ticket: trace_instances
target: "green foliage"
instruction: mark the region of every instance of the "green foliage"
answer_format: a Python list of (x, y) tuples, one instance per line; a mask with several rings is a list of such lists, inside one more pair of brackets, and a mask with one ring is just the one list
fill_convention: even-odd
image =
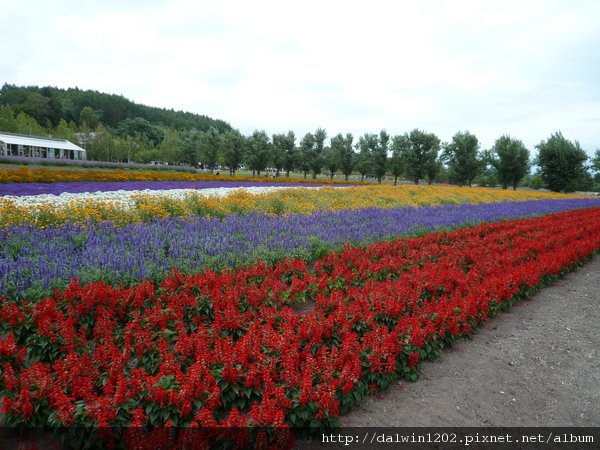
[(371, 154), (372, 170), (379, 183), (381, 183), (383, 177), (387, 171), (388, 167), (388, 154), (390, 143), (390, 137), (384, 128), (377, 138), (376, 145), (371, 150)]
[(482, 170), (484, 166), (484, 161), (478, 151), (480, 146), (477, 137), (467, 132), (458, 132), (453, 136), (452, 141), (444, 146), (444, 150), (442, 154), (442, 159), (447, 163), (449, 171), (449, 176), (452, 181), (460, 186), (467, 183), (470, 187), (475, 178)]
[(165, 132), (160, 127), (153, 125), (147, 120), (141, 117), (137, 117), (133, 119), (128, 118), (118, 124), (118, 134), (122, 137), (130, 136), (135, 137), (142, 136), (144, 135), (156, 146), (160, 145), (165, 138)]
[(183, 140), (181, 150), (181, 155), (184, 162), (192, 167), (196, 165), (199, 161), (201, 145), (201, 142), (203, 134), (201, 131), (194, 129), (187, 134)]
[(404, 173), (405, 169), (405, 164), (404, 159), (402, 156), (405, 149), (409, 144), (408, 136), (404, 135), (399, 135), (393, 137), (391, 145), (392, 153), (390, 160), (390, 171), (394, 177), (394, 185), (398, 184), (397, 183), (397, 179)]
[[(90, 107), (99, 119), (103, 126), (117, 129), (121, 121), (137, 117), (145, 119), (151, 124), (156, 126), (161, 125), (181, 131), (195, 128), (202, 131), (208, 131), (212, 125), (222, 133), (229, 131), (231, 127), (227, 122), (188, 112), (170, 110), (137, 104), (120, 95), (102, 93), (90, 90), (83, 91), (78, 88), (60, 89), (56, 87), (46, 87), (40, 88), (36, 86), (20, 87), (5, 83), (0, 90), (0, 105), (12, 106), (15, 115), (24, 112), (45, 127), (48, 121), (51, 127), (56, 127), (62, 118), (66, 121), (79, 120), (81, 112), (85, 107)], [(94, 129), (97, 125), (89, 127)]]
[(359, 138), (359, 142), (356, 144), (356, 148), (359, 149), (359, 152), (356, 159), (356, 163), (355, 168), (361, 175), (361, 181), (363, 181), (365, 176), (369, 174), (372, 166), (371, 161), (370, 143), (369, 141), (374, 135), (369, 134), (365, 134), (364, 136)]
[(600, 149), (596, 149), (594, 156), (591, 162), (592, 162), (591, 169), (595, 170), (596, 171), (600, 171)]
[(404, 161), (406, 174), (416, 185), (428, 175), (431, 183), (440, 166), (437, 160), (440, 144), (439, 138), (434, 133), (428, 133), (414, 128), (409, 134), (405, 134), (405, 143), (400, 147), (401, 156)]
[(215, 127), (211, 127), (206, 133), (203, 133), (200, 143), (200, 156), (202, 163), (213, 169), (214, 169), (218, 162), (220, 151), (221, 151), (223, 138)]
[(353, 136), (351, 133), (347, 133), (345, 137), (340, 133), (332, 138), (330, 143), (331, 149), (330, 157), (338, 160), (339, 164), (339, 168), (345, 176), (345, 180), (347, 181), (349, 176), (351, 175), (357, 162), (357, 156), (353, 147)]
[(270, 156), (271, 143), (269, 137), (265, 131), (261, 131), (255, 130), (251, 136), (246, 139), (246, 159), (248, 168), (256, 172), (260, 176), (261, 171), (267, 168)]
[(596, 184), (592, 175), (586, 170), (582, 175), (582, 177), (577, 180), (575, 184), (575, 190), (583, 192), (589, 192), (595, 190)]
[(390, 147), (390, 137), (384, 128), (379, 134), (365, 133), (359, 140), (357, 146), (360, 150), (356, 167), (363, 177), (366, 175), (376, 178), (380, 184), (383, 177), (387, 172), (390, 160), (388, 154)]
[(273, 134), (272, 139), (271, 165), (276, 169), (276, 173), (278, 177), (281, 169), (285, 170), (287, 175), (288, 176), (295, 166), (296, 160), (296, 156), (295, 136), (294, 132), (290, 130), (287, 134)]
[(515, 191), (517, 185), (527, 174), (531, 168), (529, 151), (521, 141), (507, 135), (503, 135), (495, 141), (494, 145), (490, 151), (489, 162), (503, 189), (507, 189), (508, 186), (512, 186)]
[(241, 165), (244, 159), (246, 147), (245, 137), (241, 134), (239, 130), (235, 129), (229, 131), (223, 135), (222, 145), (223, 144), (221, 155), (223, 162), (226, 166), (230, 167), (230, 174), (234, 175), (239, 165)]
[(547, 141), (542, 141), (536, 147), (539, 152), (536, 162), (540, 169), (540, 174), (543, 180), (550, 190), (556, 192), (573, 192), (578, 189), (578, 185), (586, 176), (586, 169), (584, 165), (588, 158), (587, 154), (581, 148), (577, 141), (572, 142), (564, 138), (560, 131), (551, 136)]
[(324, 161), (324, 166), (330, 174), (330, 179), (332, 179), (335, 174), (339, 169), (340, 165), (340, 161), (338, 156), (338, 152), (332, 147), (326, 147), (324, 151), (323, 157)]
[(285, 155), (284, 162), (282, 167), (285, 172), (287, 177), (289, 177), (291, 171), (297, 166), (298, 154), (298, 150), (296, 144), (296, 138), (294, 132), (290, 130), (287, 134), (286, 138), (284, 141)]
[(527, 180), (527, 184), (530, 189), (534, 189), (537, 190), (542, 189), (546, 189), (547, 187), (542, 178), (539, 174), (537, 174)]
[(323, 128), (318, 128), (314, 134), (314, 146), (310, 149), (309, 154), (309, 165), (313, 175), (313, 179), (316, 179), (316, 176), (320, 173), (325, 161), (324, 159), (325, 141), (327, 137), (327, 133)]
[(311, 167), (310, 160), (313, 155), (313, 149), (315, 145), (315, 139), (313, 134), (309, 132), (304, 135), (300, 142), (299, 147), (298, 167), (304, 174), (305, 179), (310, 167)]
[[(80, 127), (89, 129), (90, 130), (96, 129), (100, 124), (98, 117), (94, 112), (92, 108), (86, 105), (81, 111), (79, 115), (79, 123)], [(60, 119), (63, 120), (65, 119)]]

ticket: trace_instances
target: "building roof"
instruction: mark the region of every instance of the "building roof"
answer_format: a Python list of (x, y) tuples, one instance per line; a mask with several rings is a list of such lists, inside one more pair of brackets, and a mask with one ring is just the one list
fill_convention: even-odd
[(0, 132), (0, 142), (40, 147), (84, 151), (84, 149), (69, 141), (63, 139), (47, 138), (32, 136), (15, 134), (3, 132)]

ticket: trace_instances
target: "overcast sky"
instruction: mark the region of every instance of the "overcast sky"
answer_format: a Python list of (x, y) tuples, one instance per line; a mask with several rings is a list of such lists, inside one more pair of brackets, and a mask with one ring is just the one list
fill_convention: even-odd
[(352, 132), (355, 138), (385, 129), (393, 136), (417, 128), (434, 133), (443, 141), (449, 141), (456, 132), (468, 130), (479, 138), (482, 148), (488, 148), (504, 133), (519, 139), (534, 153), (534, 146), (560, 130), (567, 139), (577, 140), (591, 156), (600, 144), (600, 0), (342, 0), (267, 1), (263, 0), (100, 0), (0, 0), (0, 83), (90, 89), (122, 96), (141, 104), (202, 114), (228, 122), (247, 136), (257, 129), (272, 134), (293, 130), (299, 138), (321, 126), (330, 136)]

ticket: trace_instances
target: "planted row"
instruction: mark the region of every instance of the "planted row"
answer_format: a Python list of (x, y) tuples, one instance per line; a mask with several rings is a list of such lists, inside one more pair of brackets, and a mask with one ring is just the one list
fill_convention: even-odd
[(334, 211), (320, 211), (310, 215), (292, 214), (275, 216), (254, 212), (242, 216), (230, 215), (224, 220), (203, 217), (169, 218), (120, 227), (107, 222), (83, 225), (68, 224), (59, 228), (41, 229), (31, 225), (12, 226), (0, 231), (0, 296), (19, 301), (26, 299), (32, 302), (52, 293), (55, 289), (64, 290), (71, 279), (76, 277), (84, 284), (96, 281), (128, 287), (147, 279), (158, 284), (175, 266), (182, 274), (195, 274), (207, 267), (213, 270), (235, 267), (260, 259), (269, 264), (280, 262), (286, 257), (313, 261), (332, 250), (340, 250), (344, 244), (363, 245), (400, 236), (477, 224), (545, 214), (600, 205), (599, 199), (569, 199), (521, 202), (504, 202), (480, 204), (447, 205), (422, 208), (374, 208)]
[[(241, 188), (271, 186), (288, 187), (307, 186), (307, 183), (293, 182), (283, 183), (269, 179), (263, 182), (253, 181), (246, 181), (242, 178), (238, 181), (122, 181), (70, 182), (36, 183), (19, 184), (15, 183), (0, 185), (0, 196), (8, 196), (55, 195), (66, 193), (106, 192), (123, 190), (128, 191), (159, 190), (184, 189), (196, 189)], [(326, 185), (326, 183), (313, 183), (308, 186), (313, 187)]]
[[(212, 182), (216, 181), (235, 182), (243, 181), (250, 182), (271, 182), (272, 179), (265, 177), (250, 177), (228, 176), (199, 173), (186, 173), (182, 172), (166, 173), (142, 171), (106, 170), (51, 169), (41, 168), (34, 170), (24, 167), (14, 170), (0, 170), (0, 184), (23, 183), (48, 183), (65, 182), (69, 183), (90, 182), (163, 181), (205, 181)], [(314, 183), (323, 184), (362, 184), (364, 183), (326, 180), (317, 180), (281, 177), (276, 180), (281, 183), (297, 183), (310, 184)]]
[[(209, 444), (219, 427), (251, 426), (244, 436), (230, 436), (232, 440), (263, 439), (278, 449), (290, 445), (263, 431), (271, 427), (336, 426), (340, 415), (369, 394), (385, 387), (398, 377), (417, 379), (420, 360), (438, 357), (443, 347), (471, 334), (479, 323), (589, 257), (600, 248), (600, 207), (529, 219), (515, 220), (356, 247), (347, 246), (340, 252), (330, 252), (309, 270), (305, 261), (296, 259), (269, 266), (260, 262), (235, 270), (211, 271), (185, 276), (175, 271), (158, 286), (148, 281), (130, 289), (113, 288), (100, 281), (83, 287), (74, 282), (67, 290), (33, 304), (5, 301), (1, 310), (0, 377), (6, 426), (91, 426), (98, 439), (143, 445), (144, 439), (164, 439), (163, 444), (192, 439)], [(307, 302), (314, 302), (314, 309), (303, 316), (296, 308)], [(186, 428), (165, 435), (162, 426)], [(120, 427), (131, 427), (160, 427), (152, 430), (129, 428), (119, 433)]]
[[(443, 204), (486, 203), (505, 201), (518, 201), (583, 198), (579, 196), (528, 191), (517, 191), (410, 185), (396, 186), (379, 185), (334, 187), (329, 186), (309, 185), (320, 189), (304, 189), (296, 187), (272, 190), (267, 188), (280, 188), (285, 185), (268, 183), (238, 190), (225, 196), (210, 190), (210, 184), (199, 190), (188, 190), (174, 189), (160, 190), (162, 186), (185, 186), (186, 183), (155, 182), (147, 186), (154, 187), (152, 191), (129, 191), (141, 187), (138, 182), (113, 182), (95, 186), (91, 183), (82, 189), (94, 189), (113, 184), (123, 189), (115, 192), (96, 192), (92, 194), (79, 194), (82, 198), (71, 198), (66, 194), (58, 198), (42, 196), (8, 197), (0, 198), (0, 228), (12, 224), (31, 223), (40, 228), (57, 227), (69, 222), (82, 224), (88, 221), (112, 221), (120, 226), (136, 223), (144, 223), (154, 218), (195, 216), (208, 216), (222, 218), (229, 214), (244, 215), (256, 210), (271, 214), (283, 214), (296, 213), (309, 214), (321, 210), (360, 209), (370, 207), (388, 208), (410, 206), (430, 206)], [(77, 189), (83, 183), (62, 183)], [(51, 190), (57, 183), (37, 186)], [(215, 181), (213, 188), (223, 184)], [(251, 189), (262, 191), (258, 193), (247, 191)]]

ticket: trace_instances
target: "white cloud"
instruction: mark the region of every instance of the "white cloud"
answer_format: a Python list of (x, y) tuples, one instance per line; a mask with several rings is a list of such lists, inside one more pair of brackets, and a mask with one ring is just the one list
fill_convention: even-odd
[(312, 0), (296, 3), (268, 0), (166, 1), (28, 2), (28, 7), (0, 0), (3, 16), (9, 18), (0, 30), (0, 78), (11, 84), (70, 87), (120, 94), (134, 101), (153, 106), (187, 110), (228, 121), (247, 135), (257, 128), (272, 133), (293, 130), (298, 137), (321, 126), (331, 134), (377, 132), (383, 128), (396, 135), (420, 127), (448, 141), (455, 132), (466, 129), (477, 135), (485, 148), (491, 146), (495, 139), (506, 132), (522, 140), (530, 148), (560, 129), (568, 139), (578, 140), (591, 154), (599, 146), (600, 90), (596, 78), (600, 31), (595, 22), (600, 14), (600, 4), (594, 0), (425, 1), (393, 0), (354, 1)]

